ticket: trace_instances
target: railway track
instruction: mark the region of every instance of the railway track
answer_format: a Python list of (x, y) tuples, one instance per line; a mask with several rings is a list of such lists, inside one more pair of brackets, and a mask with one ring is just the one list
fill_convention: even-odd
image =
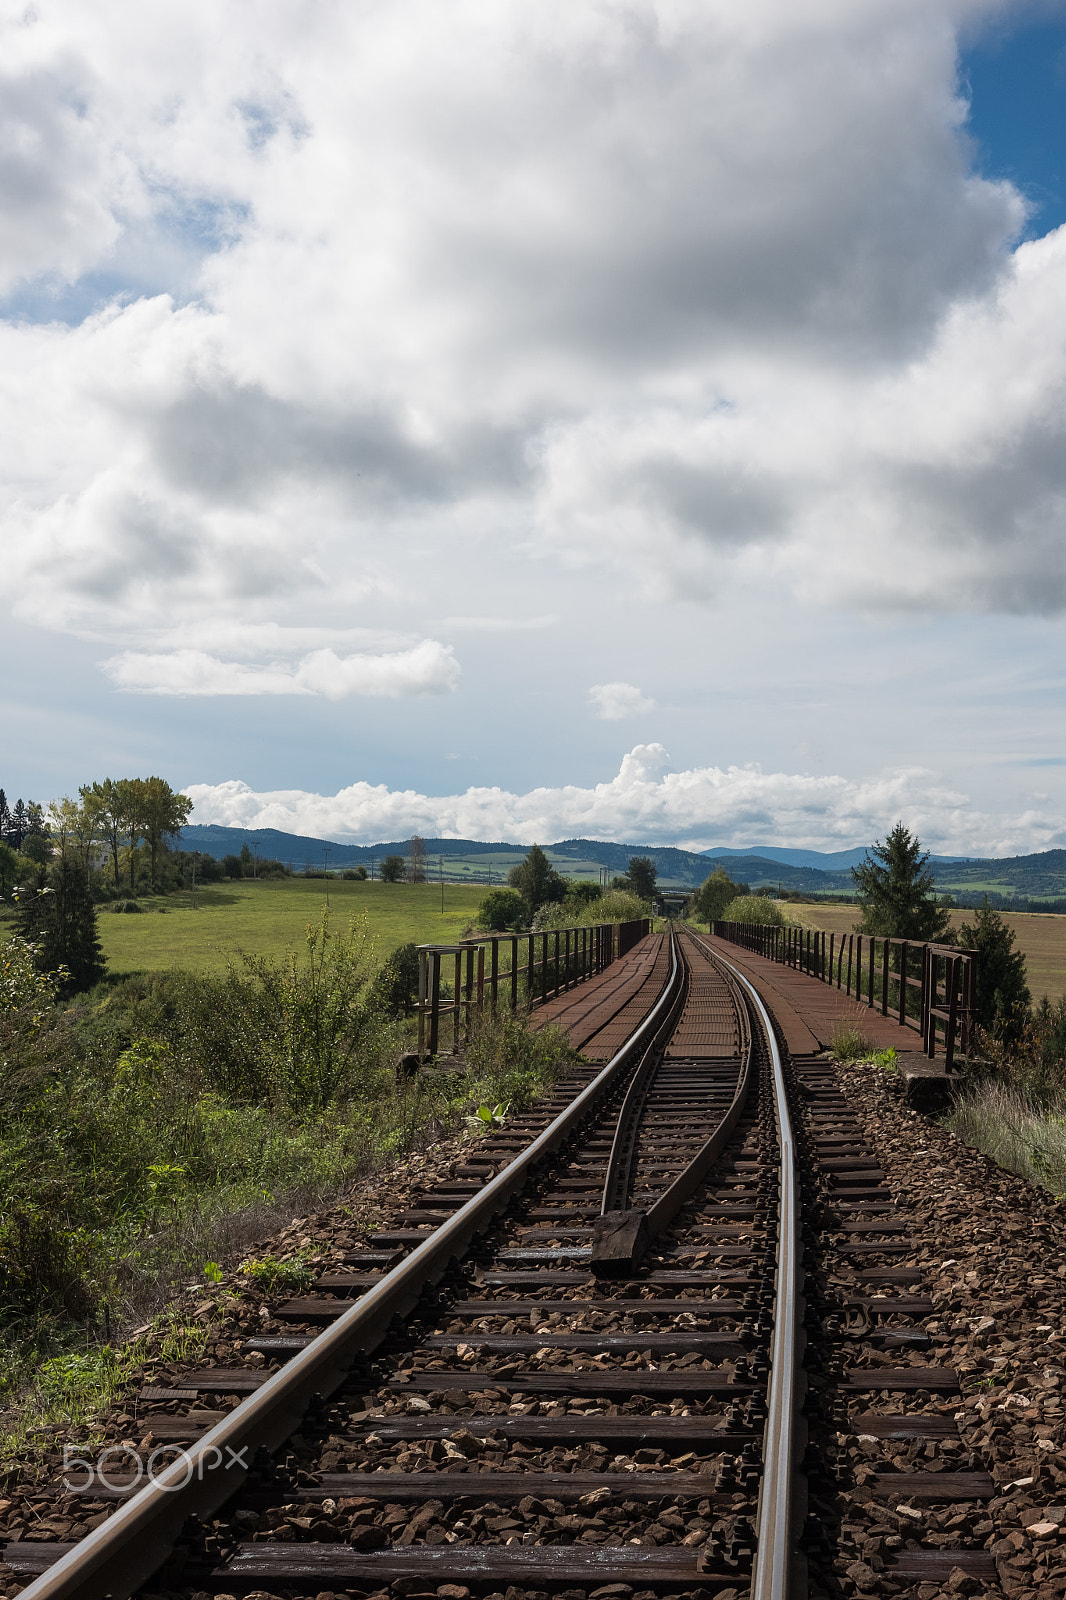
[[(906, 1231), (824, 1062), (783, 1060), (771, 1017), (747, 979), (686, 931), (644, 964), (642, 985), (657, 962), (665, 979), (652, 1008), (601, 1070), (587, 1065), (528, 1116), (485, 1138), (464, 1165), (303, 1295), (275, 1311), (285, 1330), (247, 1339), (243, 1367), (189, 1369), (144, 1393), (137, 1428), (145, 1441), (124, 1475), (86, 1463), (79, 1504), (112, 1514), (71, 1550), (40, 1540), (8, 1544), (4, 1558), (29, 1583), (25, 1600), (128, 1595), (147, 1579), (166, 1594), (383, 1595), (628, 1600), (672, 1595), (781, 1597), (841, 1591), (839, 1551), (852, 1555), (842, 1592), (897, 1594), (918, 1583), (994, 1582), (995, 1570), (974, 1529), (991, 1481), (960, 1450), (950, 1411), (958, 1379), (927, 1362), (920, 1319), (932, 1308), (905, 1265)], [(849, 1483), (836, 1468), (837, 1440), (855, 1435), (876, 1449), (901, 1447), (908, 1463)], [(953, 1507), (935, 1548), (908, 1535), (908, 1504)], [(147, 1446), (178, 1457), (142, 1487)]]

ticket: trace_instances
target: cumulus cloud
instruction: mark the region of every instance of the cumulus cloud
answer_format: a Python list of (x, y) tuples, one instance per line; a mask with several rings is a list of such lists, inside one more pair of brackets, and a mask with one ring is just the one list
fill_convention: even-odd
[(131, 692), (179, 696), (258, 695), (320, 695), (334, 700), (354, 696), (394, 697), (447, 693), (456, 687), (461, 670), (450, 647), (426, 639), (412, 649), (380, 655), (358, 654), (340, 657), (331, 648), (312, 651), (296, 663), (257, 666), (219, 658), (201, 650), (184, 649), (163, 653), (125, 651), (103, 663), (105, 672), (119, 688)]
[(949, 789), (921, 768), (890, 772), (855, 781), (836, 775), (765, 773), (753, 767), (704, 767), (672, 772), (662, 744), (638, 745), (625, 755), (614, 779), (589, 787), (536, 788), (522, 795), (493, 787), (470, 787), (462, 795), (432, 796), (358, 781), (330, 796), (295, 790), (260, 792), (239, 781), (183, 786), (194, 802), (193, 822), (252, 828), (267, 828), (357, 843), (387, 841), (412, 835), (502, 840), (526, 844), (585, 836), (635, 843), (671, 843), (699, 850), (719, 843), (739, 846), (788, 842), (791, 846), (826, 849), (846, 848), (882, 837), (900, 817), (934, 850), (994, 854), (1053, 847), (1066, 842), (1060, 819), (1033, 811), (1002, 819), (977, 812), (965, 794)]
[(656, 707), (654, 700), (643, 695), (639, 688), (626, 682), (612, 682), (593, 686), (588, 690), (588, 699), (595, 716), (603, 720), (613, 721), (648, 712)]
[[(127, 0), (95, 8), (54, 0), (7, 18), (0, 194), (10, 224), (4, 283), (116, 292), (87, 318), (56, 299), (58, 320), (42, 327), (15, 311), (0, 328), (0, 506), (10, 551), (0, 578), (23, 617), (123, 643), (131, 615), (159, 655), (159, 632), (207, 615), (306, 625), (316, 605), (396, 598), (448, 571), (477, 592), (500, 547), (620, 572), (666, 598), (710, 596), (736, 571), (841, 602), (1054, 612), (1066, 609), (1066, 335), (1066, 241), (1058, 235), (1014, 249), (1026, 206), (1013, 187), (974, 174), (956, 73), (956, 28), (997, 10), (992, 0), (748, 0), (559, 1), (262, 8), (254, 23), (204, 0), (159, 0), (150, 17)], [(253, 694), (278, 677), (267, 655), (228, 680)], [(186, 664), (189, 681), (222, 681), (223, 668)]]

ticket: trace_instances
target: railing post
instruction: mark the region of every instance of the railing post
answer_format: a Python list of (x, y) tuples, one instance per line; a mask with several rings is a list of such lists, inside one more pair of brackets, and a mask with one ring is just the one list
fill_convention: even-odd
[(490, 974), (491, 992), (491, 1011), (494, 1019), (497, 1013), (499, 969), (499, 936), (493, 937), (491, 949), (491, 970)]
[(519, 935), (513, 935), (511, 939), (511, 1013), (517, 1012), (518, 1000)]
[(466, 978), (464, 987), (465, 997), (465, 1009), (463, 1043), (465, 1044), (471, 1030), (471, 1018), (475, 1005), (475, 951), (473, 945), (468, 945), (466, 951)]
[(528, 1002), (531, 1007), (535, 999), (534, 973), (535, 959), (535, 934), (529, 933), (528, 938), (527, 991)]
[(428, 1042), (428, 1053), (432, 1058), (438, 1054), (439, 1040), (441, 955), (439, 951), (431, 951), (429, 955), (430, 964), (429, 987), (430, 1019)]
[(876, 953), (876, 936), (870, 935), (868, 943), (869, 948), (868, 973), (868, 1005), (872, 1010), (875, 1004), (874, 997), (874, 976)]
[(907, 962), (909, 945), (907, 940), (900, 940), (899, 947), (900, 971), (899, 976), (899, 1022), (901, 1026), (906, 1026), (907, 996)]
[(463, 953), (461, 949), (455, 952), (454, 961), (453, 1037), (453, 1054), (458, 1055), (460, 1047), (462, 993), (462, 973)]
[(831, 985), (833, 984), (834, 962), (835, 933), (830, 933), (829, 944), (829, 980)]
[(847, 969), (846, 988), (845, 992), (850, 996), (851, 992), (852, 965), (853, 959), (854, 935), (848, 935), (848, 952)]
[(418, 992), (418, 1052), (420, 1057), (424, 1055), (425, 1047), (426, 1025), (427, 979), (428, 952), (424, 948), (420, 948), (418, 953), (419, 963)]
[(882, 1015), (887, 1017), (888, 1011), (889, 979), (889, 942), (886, 935), (882, 940)]
[(861, 934), (856, 937), (856, 968), (855, 997), (857, 1001), (861, 1001), (862, 989), (862, 936)]
[(961, 969), (962, 965), (961, 958), (956, 956), (951, 958), (948, 964), (949, 972), (948, 978), (949, 988), (947, 1032), (945, 1041), (946, 1071), (949, 1075), (953, 1069), (958, 1007), (958, 995), (962, 974)]

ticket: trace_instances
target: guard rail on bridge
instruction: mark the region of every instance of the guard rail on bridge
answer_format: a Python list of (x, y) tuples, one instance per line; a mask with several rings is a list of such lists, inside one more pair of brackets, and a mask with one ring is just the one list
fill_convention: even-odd
[(494, 1015), (502, 1001), (512, 1012), (545, 1001), (600, 972), (631, 949), (652, 929), (649, 918), (618, 923), (580, 926), (521, 934), (492, 933), (448, 945), (419, 946), (419, 1055), (460, 1054), (474, 1018), (487, 1005)]
[(752, 952), (813, 976), (920, 1033), (927, 1056), (935, 1056), (938, 1028), (942, 1030), (947, 1072), (951, 1072), (957, 1044), (967, 1054), (976, 1010), (977, 953), (942, 944), (857, 934), (837, 934), (795, 926), (778, 927), (715, 921), (712, 933)]

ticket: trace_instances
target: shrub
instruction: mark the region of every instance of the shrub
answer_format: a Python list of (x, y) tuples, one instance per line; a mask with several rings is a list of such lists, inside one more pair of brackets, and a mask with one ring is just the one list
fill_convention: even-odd
[(419, 957), (416, 945), (412, 942), (395, 949), (386, 960), (373, 982), (367, 999), (371, 1007), (380, 1007), (390, 1018), (399, 1018), (412, 1011), (417, 1001), (419, 977)]
[(517, 930), (523, 926), (526, 912), (525, 903), (521, 895), (513, 889), (495, 889), (481, 901), (476, 914), (476, 925), (483, 929), (496, 931)]
[(744, 895), (729, 902), (721, 912), (721, 921), (770, 926), (784, 926), (786, 922), (784, 915), (776, 902), (759, 895)]
[(88, 1256), (87, 1237), (79, 1230), (63, 1227), (55, 1216), (29, 1203), (15, 1206), (5, 1218), (0, 1233), (0, 1309), (6, 1321), (23, 1322), (43, 1316), (65, 1315), (76, 1320), (85, 1316), (91, 1307), (91, 1297), (85, 1274)]
[(342, 879), (349, 881), (358, 881), (363, 882), (367, 881), (368, 874), (365, 866), (360, 866), (353, 868), (344, 869), (341, 874)]
[(977, 909), (972, 924), (962, 923), (956, 940), (962, 948), (976, 951), (978, 956), (977, 993), (977, 1021), (982, 1028), (998, 1036), (1014, 1041), (1020, 1038), (1029, 1010), (1031, 996), (1026, 979), (1026, 964), (1024, 954), (1014, 948), (1015, 935), (985, 896), (982, 906)]

